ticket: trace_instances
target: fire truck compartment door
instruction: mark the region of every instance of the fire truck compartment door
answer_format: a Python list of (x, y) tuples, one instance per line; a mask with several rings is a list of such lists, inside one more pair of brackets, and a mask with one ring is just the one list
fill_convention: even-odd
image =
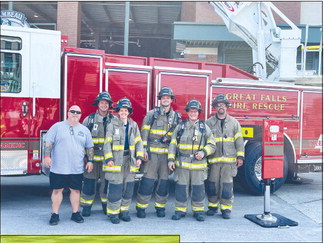
[(262, 150), (262, 178), (264, 179), (279, 178), (283, 178), (284, 166), (284, 145), (283, 124), (283, 120), (263, 120), (263, 127)]

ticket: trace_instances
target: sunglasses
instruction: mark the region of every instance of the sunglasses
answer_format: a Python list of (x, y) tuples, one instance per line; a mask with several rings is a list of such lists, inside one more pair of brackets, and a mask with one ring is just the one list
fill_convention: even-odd
[(217, 106), (215, 107), (226, 107), (226, 104), (219, 103), (215, 105)]
[(73, 114), (77, 113), (75, 114), (81, 114), (83, 112), (80, 111), (72, 110), (68, 111)]

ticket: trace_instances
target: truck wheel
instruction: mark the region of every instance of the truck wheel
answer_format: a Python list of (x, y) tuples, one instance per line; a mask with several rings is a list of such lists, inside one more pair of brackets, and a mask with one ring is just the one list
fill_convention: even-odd
[[(250, 193), (257, 195), (264, 195), (264, 185), (262, 182), (262, 173), (261, 175), (262, 167), (262, 148), (261, 143), (252, 143), (246, 145), (245, 152), (245, 160), (243, 166), (239, 168), (238, 173), (238, 178), (243, 187)], [(271, 186), (271, 192), (274, 192), (280, 188), (284, 183), (287, 177), (288, 171), (288, 161), (285, 155), (284, 164), (284, 178), (275, 178)]]

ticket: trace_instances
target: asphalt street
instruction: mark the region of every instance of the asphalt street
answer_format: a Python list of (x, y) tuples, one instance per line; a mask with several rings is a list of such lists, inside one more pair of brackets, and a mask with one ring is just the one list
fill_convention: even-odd
[(130, 235), (180, 235), (181, 242), (322, 242), (323, 228), (323, 214), (322, 210), (323, 202), (323, 188), (322, 173), (301, 174), (301, 176), (312, 181), (301, 185), (293, 184), (286, 184), (277, 191), (271, 195), (271, 213), (276, 213), (298, 222), (298, 226), (273, 228), (264, 228), (244, 218), (244, 214), (262, 214), (264, 210), (264, 196), (252, 196), (246, 193), (239, 188), (235, 190), (235, 196), (232, 217), (229, 221), (222, 218), (220, 214), (213, 216), (206, 216), (204, 222), (199, 222), (194, 219), (190, 210), (185, 218), (178, 221), (170, 220), (174, 210), (174, 187), (171, 188), (170, 199), (166, 210), (167, 214), (165, 218), (156, 218), (155, 211), (152, 203), (147, 211), (146, 219), (138, 219), (135, 214), (135, 205), (134, 200), (131, 207), (132, 222), (122, 222), (118, 225), (113, 225), (103, 213), (98, 198), (93, 208), (92, 215), (86, 219), (84, 223), (78, 224), (70, 220), (71, 210), (67, 192), (64, 193), (64, 199), (60, 213), (60, 223), (56, 226), (50, 226), (48, 222), (51, 214), (51, 207), (49, 183), (48, 178), (42, 175), (30, 176), (1, 177), (1, 235), (8, 235)]

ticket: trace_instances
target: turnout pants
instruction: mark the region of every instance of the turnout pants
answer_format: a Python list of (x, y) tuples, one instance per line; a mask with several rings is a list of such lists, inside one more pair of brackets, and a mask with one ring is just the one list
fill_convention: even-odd
[(99, 179), (100, 181), (99, 192), (101, 201), (102, 203), (106, 203), (107, 201), (106, 197), (107, 191), (107, 186), (108, 182), (105, 178), (104, 173), (102, 170), (102, 163), (100, 162), (94, 162), (93, 165), (93, 169), (89, 174), (86, 170), (84, 173), (84, 177), (83, 186), (80, 199), (81, 206), (91, 206), (93, 205), (97, 189), (97, 184)]
[(169, 183), (168, 178), (169, 172), (167, 164), (167, 154), (159, 154), (151, 153), (151, 159), (144, 163), (144, 174), (140, 182), (137, 194), (137, 202), (136, 206), (145, 210), (148, 206), (153, 193), (154, 186), (157, 179), (157, 186), (155, 192), (155, 207), (165, 208), (167, 200), (169, 193)]
[(207, 175), (207, 170), (193, 170), (185, 169), (178, 167), (175, 170), (174, 179), (176, 183), (175, 188), (175, 211), (179, 211), (183, 213), (187, 213), (187, 208), (189, 193), (190, 192), (192, 211), (195, 212), (200, 212), (204, 211), (205, 188), (204, 183), (206, 179)]
[(235, 163), (217, 163), (209, 165), (208, 179), (206, 181), (206, 188), (208, 199), (208, 208), (217, 208), (220, 206), (220, 210), (228, 210), (232, 211), (232, 206), (234, 198), (233, 189), (233, 177), (235, 177), (237, 173), (237, 167)]
[(109, 182), (108, 184), (107, 197), (107, 214), (118, 214), (122, 211), (128, 211), (130, 206), (133, 194), (135, 182), (135, 173), (130, 173), (130, 155), (122, 157), (124, 162), (121, 168), (121, 172), (106, 172), (105, 175)]

